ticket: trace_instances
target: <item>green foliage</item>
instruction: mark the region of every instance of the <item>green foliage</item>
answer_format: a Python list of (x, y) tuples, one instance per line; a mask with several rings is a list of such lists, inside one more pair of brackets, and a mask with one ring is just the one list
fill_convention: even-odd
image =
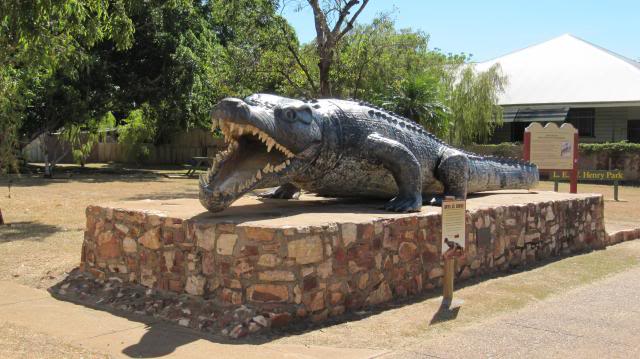
[(630, 143), (626, 141), (621, 141), (619, 142), (595, 143), (580, 143), (579, 146), (580, 151), (586, 154), (597, 153), (629, 153), (640, 154), (640, 143)]
[(439, 100), (439, 80), (426, 74), (422, 74), (415, 77), (406, 78), (401, 81), (394, 90), (392, 95), (381, 105), (385, 108), (400, 114), (421, 124), (429, 131), (436, 135), (441, 137), (445, 136), (449, 129), (449, 109)]
[(464, 146), (466, 150), (475, 153), (482, 155), (503, 157), (506, 158), (522, 158), (523, 150), (521, 143), (504, 142), (497, 144), (469, 144)]
[[(65, 77), (74, 78), (82, 71), (82, 64), (86, 63), (88, 58), (86, 50), (102, 40), (112, 38), (120, 49), (124, 49), (132, 45), (132, 25), (125, 12), (125, 0), (93, 0), (79, 1), (75, 0), (37, 1), (5, 0), (0, 3), (0, 98), (0, 125), (3, 139), (0, 143), (0, 171), (6, 171), (15, 161), (16, 153), (20, 147), (42, 133), (59, 128), (61, 124), (46, 118), (34, 116), (37, 112), (36, 105), (42, 107), (41, 95), (48, 93), (59, 84), (53, 79), (56, 73), (62, 73)], [(55, 108), (50, 111), (55, 113)]]
[[(133, 160), (142, 161), (148, 154), (148, 144), (167, 142), (178, 132), (195, 127), (207, 128), (210, 124), (209, 111), (219, 99), (229, 96), (242, 97), (255, 92), (270, 92), (296, 97), (314, 97), (327, 88), (337, 97), (360, 99), (375, 103), (415, 120), (437, 135), (462, 143), (485, 139), (501, 116), (494, 102), (501, 85), (497, 72), (478, 74), (458, 70), (467, 59), (466, 55), (451, 55), (428, 49), (428, 34), (410, 29), (397, 30), (391, 17), (382, 15), (370, 24), (355, 25), (343, 22), (340, 33), (328, 43), (323, 56), (331, 77), (331, 86), (326, 86), (326, 65), (323, 72), (325, 83), (320, 80), (318, 43), (300, 45), (293, 29), (278, 13), (281, 0), (194, 1), (190, 0), (146, 1), (120, 0), (57, 0), (33, 1), (7, 0), (0, 4), (0, 170), (13, 167), (16, 151), (41, 134), (64, 128), (63, 135), (72, 146), (75, 161), (83, 163), (104, 131), (103, 121), (121, 128), (120, 141), (127, 143)], [(351, 19), (357, 11), (336, 11), (327, 21), (335, 24), (340, 17)], [(332, 6), (344, 9), (345, 3), (322, 2), (324, 12)], [(108, 120), (101, 116), (112, 113)]]
[(124, 145), (127, 158), (131, 161), (138, 163), (144, 162), (148, 157), (150, 153), (148, 145), (154, 142), (157, 127), (155, 114), (148, 104), (144, 104), (139, 108), (131, 111), (126, 119), (124, 119), (124, 124), (118, 128), (118, 142)]
[(449, 82), (448, 91), (445, 97), (445, 104), (451, 109), (451, 130), (449, 134), (449, 142), (456, 145), (462, 145), (474, 142), (486, 142), (496, 126), (502, 125), (502, 109), (498, 104), (498, 95), (504, 88), (506, 77), (502, 75), (499, 65), (495, 65), (485, 72), (476, 72), (473, 66), (464, 66), (458, 74), (454, 73)]
[(60, 139), (66, 142), (71, 148), (73, 158), (75, 162), (84, 166), (94, 146), (98, 143), (105, 140), (109, 131), (115, 128), (116, 122), (115, 118), (110, 111), (98, 119), (92, 119), (82, 124), (71, 124), (61, 132)]
[(397, 30), (393, 21), (387, 16), (381, 16), (368, 25), (357, 25), (341, 42), (340, 51), (332, 74), (336, 80), (334, 86), (334, 93), (344, 97), (359, 98), (374, 100), (388, 98), (395, 93), (400, 86), (400, 82), (408, 80), (424, 71), (433, 70), (436, 61), (440, 64), (445, 61), (443, 56), (427, 49), (429, 37), (425, 33), (409, 29)]

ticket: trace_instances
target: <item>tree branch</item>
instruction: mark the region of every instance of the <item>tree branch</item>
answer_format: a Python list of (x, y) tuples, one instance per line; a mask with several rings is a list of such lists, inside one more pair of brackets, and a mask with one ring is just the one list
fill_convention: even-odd
[(325, 44), (328, 39), (330, 33), (328, 27), (326, 18), (324, 13), (317, 0), (308, 0), (308, 2), (312, 8), (314, 15), (314, 19), (317, 36), (316, 40), (319, 47)]
[(333, 34), (335, 35), (339, 33), (343, 23), (348, 15), (351, 8), (356, 5), (361, 1), (358, 0), (350, 0), (345, 4), (344, 8), (340, 9), (339, 10), (338, 20), (336, 22), (332, 31)]
[[(341, 31), (340, 31), (339, 28), (333, 29), (339, 31), (341, 32), (336, 37), (336, 41), (338, 41), (352, 29), (354, 25), (354, 23), (356, 19), (360, 14), (363, 10), (367, 4), (369, 0), (363, 0), (362, 4), (360, 6), (356, 12), (347, 23), (346, 27)], [(355, 1), (354, 5), (360, 1), (358, 1), (353, 0), (349, 2), (351, 3)], [(349, 12), (345, 12), (345, 18), (348, 13)], [(346, 8), (345, 6), (346, 10), (349, 5), (348, 3)]]
[(291, 42), (287, 41), (287, 35), (288, 35), (285, 23), (281, 23), (281, 29), (285, 37), (286, 46), (289, 51), (293, 56), (296, 63), (300, 68), (303, 72), (306, 78), (314, 93), (317, 93), (317, 88), (315, 83), (307, 68), (302, 61), (298, 53), (297, 49), (292, 46)]

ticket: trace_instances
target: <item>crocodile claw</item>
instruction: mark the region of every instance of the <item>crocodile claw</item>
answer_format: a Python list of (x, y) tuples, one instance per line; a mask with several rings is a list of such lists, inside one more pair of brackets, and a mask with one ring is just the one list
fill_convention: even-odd
[(421, 194), (413, 194), (415, 195), (403, 196), (399, 195), (391, 200), (385, 205), (384, 209), (389, 211), (406, 213), (407, 212), (420, 212), (422, 205), (422, 199)]
[(285, 185), (280, 186), (262, 193), (257, 196), (261, 198), (278, 199), (298, 199), (300, 195), (300, 190), (294, 186), (285, 184)]

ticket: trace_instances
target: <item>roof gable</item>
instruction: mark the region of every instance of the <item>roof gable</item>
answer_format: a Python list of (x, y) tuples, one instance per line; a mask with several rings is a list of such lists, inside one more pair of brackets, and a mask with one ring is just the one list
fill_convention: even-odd
[(508, 76), (508, 83), (505, 87), (505, 91), (500, 97), (500, 105), (547, 104), (596, 103), (611, 102), (640, 102), (640, 63), (634, 61), (568, 34), (537, 45), (526, 48), (489, 61), (476, 64), (476, 69), (485, 70), (499, 62), (504, 74)]

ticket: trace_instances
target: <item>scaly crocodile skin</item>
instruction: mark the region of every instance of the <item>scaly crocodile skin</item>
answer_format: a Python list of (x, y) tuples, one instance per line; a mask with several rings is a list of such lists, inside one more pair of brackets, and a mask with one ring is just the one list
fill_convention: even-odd
[(210, 170), (200, 178), (200, 202), (212, 212), (223, 210), (242, 195), (255, 188), (281, 186), (263, 196), (275, 198), (292, 198), (300, 189), (330, 197), (369, 197), (390, 199), (385, 208), (390, 211), (407, 212), (420, 210), (424, 199), (440, 198), (442, 194), (465, 199), (468, 193), (502, 189), (529, 189), (537, 184), (539, 176), (536, 165), (517, 160), (480, 156), (457, 149), (445, 143), (414, 122), (366, 103), (332, 99), (305, 101), (264, 94), (255, 94), (243, 99), (227, 98), (217, 104), (212, 112), (213, 126), (220, 128), (229, 143), (228, 149), (217, 156)]

